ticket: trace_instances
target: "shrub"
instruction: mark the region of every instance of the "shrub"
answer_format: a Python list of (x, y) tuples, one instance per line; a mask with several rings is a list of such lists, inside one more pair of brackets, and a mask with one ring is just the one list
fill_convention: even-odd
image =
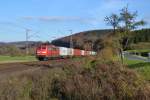
[[(147, 100), (149, 99), (150, 89), (148, 86), (145, 86), (146, 83), (133, 71), (127, 69), (121, 65), (117, 63), (111, 63), (113, 62), (106, 64), (101, 64), (97, 65), (90, 70), (88, 69), (83, 70), (80, 72), (67, 76), (68, 77), (64, 79), (60, 78), (54, 79), (52, 84), (54, 92), (53, 92), (55, 96), (59, 98), (61, 100), (134, 100), (139, 100), (143, 99)], [(75, 71), (79, 69), (77, 69), (72, 70)], [(77, 68), (75, 64), (74, 66), (76, 68)]]
[(58, 67), (46, 70), (40, 70), (36, 72), (23, 74), (7, 80), (3, 81), (0, 82), (0, 100), (149, 100), (150, 98), (150, 84), (145, 81), (135, 72), (126, 68), (126, 67), (119, 63), (108, 61), (104, 63), (102, 63), (98, 60), (90, 57), (90, 58), (81, 59), (80, 61), (73, 61), (71, 60), (66, 62), (62, 62), (61, 67)]
[(32, 84), (31, 82), (24, 77), (25, 78), (22, 78), (21, 82), (20, 79), (16, 78), (13, 78), (6, 81), (6, 83), (1, 83), (0, 86), (1, 87), (0, 94), (0, 100), (30, 100), (30, 96), (29, 94), (31, 90)]
[(51, 97), (51, 82), (53, 77), (58, 74), (64, 76), (60, 73), (62, 73), (60, 69), (54, 69), (51, 71), (40, 71), (36, 73), (37, 72), (32, 73), (28, 73), (24, 74), (14, 77), (7, 79), (0, 83), (0, 100), (46, 100), (53, 99), (51, 100), (56, 100), (58, 99), (54, 99), (52, 95)]

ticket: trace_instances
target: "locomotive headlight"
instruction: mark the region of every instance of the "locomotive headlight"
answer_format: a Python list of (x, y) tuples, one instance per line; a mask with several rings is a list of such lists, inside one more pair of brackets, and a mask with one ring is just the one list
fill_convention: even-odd
[(43, 52), (41, 53), (45, 53), (47, 52)]

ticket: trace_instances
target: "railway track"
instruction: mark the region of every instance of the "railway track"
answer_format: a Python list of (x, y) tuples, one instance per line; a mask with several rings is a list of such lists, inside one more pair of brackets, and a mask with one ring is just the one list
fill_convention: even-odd
[(58, 60), (53, 60), (45, 61), (41, 61), (25, 62), (9, 63), (0, 64), (0, 79), (3, 78), (9, 77), (10, 76), (17, 75), (23, 73), (37, 71), (41, 70), (45, 70), (56, 67), (61, 67), (62, 65), (62, 63), (67, 62), (68, 62), (69, 59), (60, 59)]

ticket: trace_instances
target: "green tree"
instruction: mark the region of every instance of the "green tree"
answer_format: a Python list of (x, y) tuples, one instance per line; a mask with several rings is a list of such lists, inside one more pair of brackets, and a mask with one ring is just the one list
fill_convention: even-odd
[[(113, 31), (115, 35), (116, 36), (117, 36), (117, 38), (118, 42), (115, 42), (121, 44), (116, 46), (118, 46), (119, 53), (120, 52), (122, 64), (123, 62), (123, 57), (122, 53), (124, 49), (125, 50), (127, 48), (129, 40), (129, 36), (132, 36), (130, 35), (136, 28), (137, 30), (138, 26), (146, 25), (144, 24), (146, 23), (142, 20), (138, 21), (136, 21), (137, 15), (137, 11), (135, 12), (131, 12), (128, 10), (128, 6), (126, 7), (124, 7), (121, 11), (119, 16), (116, 14), (111, 14), (110, 16), (106, 16), (104, 20), (107, 24), (108, 25), (112, 26), (113, 27)], [(118, 31), (116, 32), (116, 29), (120, 31), (118, 32)], [(120, 34), (118, 34), (116, 35), (116, 33), (118, 33)]]
[(129, 36), (132, 36), (130, 35), (133, 31), (134, 30), (136, 29), (140, 26), (142, 26), (146, 24), (145, 21), (141, 20), (140, 21), (136, 21), (137, 15), (138, 17), (137, 11), (133, 12), (130, 12), (128, 8), (128, 7), (129, 6), (125, 7), (121, 10), (120, 15), (120, 19), (122, 23), (121, 30), (122, 30), (124, 31), (120, 33), (124, 34), (121, 36), (123, 36), (122, 39), (123, 49), (124, 51), (127, 47), (129, 42)]

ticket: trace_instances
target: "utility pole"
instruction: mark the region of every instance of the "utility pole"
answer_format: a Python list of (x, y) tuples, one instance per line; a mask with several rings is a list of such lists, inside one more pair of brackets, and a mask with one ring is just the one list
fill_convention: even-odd
[[(70, 48), (72, 48), (70, 52), (71, 54), (73, 54), (73, 50), (72, 52), (73, 47), (73, 43), (72, 32), (73, 34), (72, 30), (69, 30), (71, 34), (70, 37)], [(73, 56), (73, 55), (70, 57), (72, 58)]]
[(28, 44), (29, 40), (28, 42), (29, 38), (29, 31), (32, 31), (29, 29), (25, 29), (26, 33), (26, 55), (30, 54), (29, 53), (29, 48)]
[(70, 48), (73, 48), (73, 43), (72, 32), (73, 34), (72, 30), (69, 30), (71, 34), (70, 37)]
[(94, 51), (94, 47), (95, 39), (94, 37), (91, 42), (92, 42), (91, 47), (91, 51)]

